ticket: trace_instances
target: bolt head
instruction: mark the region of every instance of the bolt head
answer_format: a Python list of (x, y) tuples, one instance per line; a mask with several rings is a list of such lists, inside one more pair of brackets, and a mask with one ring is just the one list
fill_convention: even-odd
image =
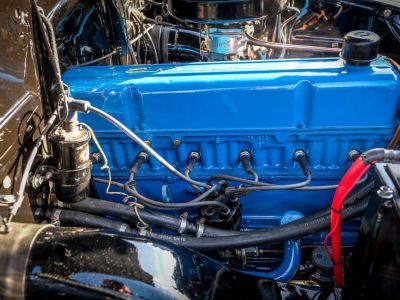
[(389, 9), (385, 9), (383, 12), (383, 14), (384, 18), (388, 18), (392, 15), (392, 11)]
[(393, 205), (392, 201), (388, 200), (386, 200), (383, 204), (384, 207), (388, 209), (392, 208), (393, 206)]
[(378, 196), (384, 199), (392, 199), (394, 195), (394, 193), (392, 189), (390, 187), (386, 186), (381, 186), (377, 192)]

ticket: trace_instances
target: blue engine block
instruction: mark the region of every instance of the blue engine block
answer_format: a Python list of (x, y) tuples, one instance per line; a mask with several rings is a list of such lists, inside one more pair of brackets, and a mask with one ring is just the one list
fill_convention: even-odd
[[(375, 147), (386, 147), (397, 124), (397, 113), (400, 96), (400, 86), (399, 75), (388, 62), (381, 58), (366, 67), (353, 67), (345, 65), (341, 59), (316, 59), (273, 61), (198, 63), (143, 66), (89, 67), (74, 68), (64, 74), (63, 79), (70, 87), (72, 97), (86, 100), (116, 117), (140, 136), (172, 164), (183, 171), (189, 151), (196, 150), (201, 152), (201, 162), (192, 173), (192, 178), (205, 181), (212, 174), (224, 174), (247, 177), (239, 163), (238, 158), (240, 150), (250, 150), (253, 155), (253, 165), (261, 180), (274, 183), (291, 183), (303, 180), (303, 175), (298, 165), (293, 162), (293, 152), (298, 149), (303, 149), (308, 153), (313, 174), (313, 185), (337, 183), (350, 164), (347, 156), (351, 149), (362, 151)], [(285, 210), (295, 210), (307, 215), (330, 203), (334, 192), (270, 191), (251, 194), (242, 199), (243, 226), (250, 228), (269, 226), (277, 224)], [(137, 154), (141, 149), (113, 126), (94, 115), (81, 115), (80, 120), (90, 125), (96, 133), (110, 161), (114, 179), (122, 181), (127, 180), (128, 174)], [(161, 201), (186, 202), (194, 196), (191, 187), (174, 177), (153, 158), (148, 165), (144, 165), (137, 177), (138, 189), (146, 195)], [(93, 174), (99, 177), (107, 177), (96, 165)], [(162, 185), (169, 185), (170, 197), (162, 193)]]

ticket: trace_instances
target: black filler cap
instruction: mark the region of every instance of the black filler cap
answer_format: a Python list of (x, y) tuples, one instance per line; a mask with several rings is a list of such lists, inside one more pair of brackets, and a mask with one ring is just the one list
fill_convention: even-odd
[(378, 57), (379, 46), (380, 42), (380, 37), (375, 33), (370, 31), (362, 30), (357, 30), (349, 32), (345, 35), (342, 50), (340, 56), (344, 59), (347, 64), (354, 66), (367, 66)]
[(334, 284), (333, 267), (333, 263), (329, 255), (323, 246), (320, 246), (315, 248), (312, 252), (310, 261), (315, 268), (315, 272), (311, 275), (313, 279), (317, 281), (321, 286), (333, 286)]

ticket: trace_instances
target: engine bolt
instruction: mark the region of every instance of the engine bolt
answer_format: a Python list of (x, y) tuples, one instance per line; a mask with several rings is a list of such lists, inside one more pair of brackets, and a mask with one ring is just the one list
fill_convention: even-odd
[(90, 159), (94, 165), (95, 164), (100, 163), (102, 161), (102, 157), (100, 153), (96, 152), (94, 152), (90, 154)]
[(381, 186), (379, 190), (377, 192), (378, 196), (383, 199), (392, 199), (394, 195), (394, 193), (392, 189), (390, 187), (386, 186)]
[(388, 200), (386, 200), (383, 204), (384, 207), (388, 209), (390, 209), (394, 206), (393, 205), (392, 201)]
[(173, 141), (173, 145), (176, 147), (180, 146), (181, 142), (179, 139), (177, 139)]
[(389, 9), (385, 9), (383, 12), (383, 14), (384, 18), (388, 18), (392, 15), (392, 11)]

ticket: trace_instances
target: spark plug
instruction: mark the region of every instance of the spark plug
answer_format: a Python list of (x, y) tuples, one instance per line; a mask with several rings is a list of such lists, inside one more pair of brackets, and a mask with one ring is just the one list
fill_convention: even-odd
[(307, 155), (305, 151), (303, 150), (296, 150), (293, 157), (294, 161), (296, 161), (300, 166), (305, 176), (309, 176), (311, 173)]
[(185, 169), (185, 174), (190, 174), (194, 168), (199, 162), (201, 158), (201, 156), (199, 152), (197, 151), (191, 151), (188, 156), (187, 162), (187, 166)]
[(254, 181), (258, 182), (258, 176), (251, 166), (252, 154), (247, 150), (242, 150), (239, 155), (239, 159), (245, 172), (248, 174), (252, 175), (254, 177)]
[(139, 152), (136, 158), (135, 162), (130, 171), (130, 174), (129, 181), (132, 181), (136, 175), (136, 174), (144, 163), (148, 162), (149, 158), (149, 154), (147, 152), (143, 151), (141, 152)]

